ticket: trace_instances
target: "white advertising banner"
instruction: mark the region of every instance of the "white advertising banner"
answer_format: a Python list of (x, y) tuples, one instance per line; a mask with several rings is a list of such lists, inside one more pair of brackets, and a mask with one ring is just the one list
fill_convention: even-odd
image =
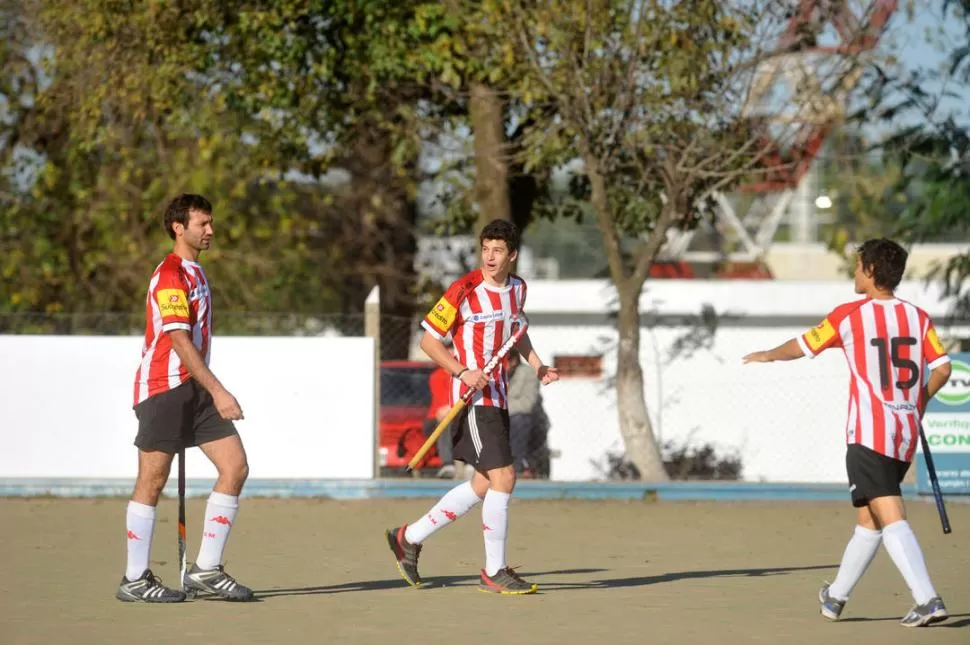
[[(239, 401), (246, 418), (236, 424), (247, 450), (251, 478), (329, 479), (368, 478), (374, 477), (374, 346), (371, 338), (261, 337), (215, 337), (213, 343), (211, 369)], [(132, 443), (138, 426), (132, 408), (134, 375), (140, 360), (141, 337), (0, 336), (0, 351), (5, 367), (0, 373), (0, 477), (131, 478), (137, 474), (137, 452)], [(198, 449), (187, 451), (187, 478), (215, 478), (216, 471)]]

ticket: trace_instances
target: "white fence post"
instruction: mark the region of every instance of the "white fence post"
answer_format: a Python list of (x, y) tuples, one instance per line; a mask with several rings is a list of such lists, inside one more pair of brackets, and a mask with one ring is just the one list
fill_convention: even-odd
[(373, 475), (375, 479), (380, 478), (381, 469), (380, 456), (380, 402), (381, 398), (380, 385), (380, 300), (379, 287), (374, 285), (365, 302), (365, 335), (373, 339), (374, 355), (374, 420), (373, 433), (374, 455), (374, 468)]

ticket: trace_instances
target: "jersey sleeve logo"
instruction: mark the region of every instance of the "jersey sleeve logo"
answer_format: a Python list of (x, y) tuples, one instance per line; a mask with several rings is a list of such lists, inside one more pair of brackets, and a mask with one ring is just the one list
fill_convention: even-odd
[(927, 334), (927, 339), (930, 345), (933, 349), (938, 355), (943, 355), (945, 352), (945, 350), (937, 335), (935, 328), (931, 327)]
[(429, 318), (441, 329), (445, 331), (449, 330), (452, 326), (457, 316), (457, 309), (443, 296), (429, 313)]
[(814, 352), (818, 351), (835, 337), (836, 333), (834, 328), (827, 318), (818, 325), (805, 334), (805, 339), (810, 349)]
[(163, 318), (172, 317), (189, 318), (189, 308), (185, 292), (180, 289), (160, 289), (157, 294), (157, 302), (159, 307), (160, 313)]

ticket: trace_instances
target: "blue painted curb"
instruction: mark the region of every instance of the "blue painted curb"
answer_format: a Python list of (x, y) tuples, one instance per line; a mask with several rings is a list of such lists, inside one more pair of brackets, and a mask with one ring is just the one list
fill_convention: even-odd
[[(845, 485), (702, 481), (683, 481), (664, 483), (624, 482), (560, 482), (520, 481), (516, 487), (516, 498), (524, 499), (711, 501), (847, 501), (849, 497)], [(342, 500), (367, 499), (409, 499), (439, 497), (458, 483), (454, 480), (387, 479), (373, 480), (288, 480), (254, 479), (247, 482), (243, 497), (294, 498), (328, 498)], [(0, 478), (0, 497), (34, 498), (39, 497), (81, 498), (130, 496), (134, 482), (129, 479), (60, 479)], [(193, 479), (186, 482), (186, 497), (205, 497), (212, 489), (214, 479)], [(915, 485), (905, 485), (902, 492), (907, 499), (919, 499)], [(172, 480), (162, 493), (174, 498), (177, 492)]]

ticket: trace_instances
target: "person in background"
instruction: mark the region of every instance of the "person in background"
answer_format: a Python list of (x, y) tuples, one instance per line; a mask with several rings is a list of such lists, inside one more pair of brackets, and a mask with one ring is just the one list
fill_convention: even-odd
[(539, 381), (533, 371), (521, 369), (521, 356), (513, 349), (508, 355), (509, 365), (509, 383), (508, 404), (510, 427), (510, 441), (514, 468), (517, 476), (526, 479), (534, 478), (534, 468), (529, 462), (530, 445), (537, 419), (537, 410), (539, 403)]
[[(450, 400), (452, 384), (452, 376), (444, 368), (438, 367), (429, 375), (429, 387), (431, 399), (426, 420), (424, 426), (424, 433), (426, 437), (431, 435), (439, 423), (447, 414), (451, 408)], [(440, 434), (436, 442), (437, 451), (442, 463), (442, 465), (437, 474), (437, 478), (448, 479), (455, 477), (455, 469), (452, 451), (453, 439), (450, 427)], [(445, 344), (450, 347), (450, 342)]]

